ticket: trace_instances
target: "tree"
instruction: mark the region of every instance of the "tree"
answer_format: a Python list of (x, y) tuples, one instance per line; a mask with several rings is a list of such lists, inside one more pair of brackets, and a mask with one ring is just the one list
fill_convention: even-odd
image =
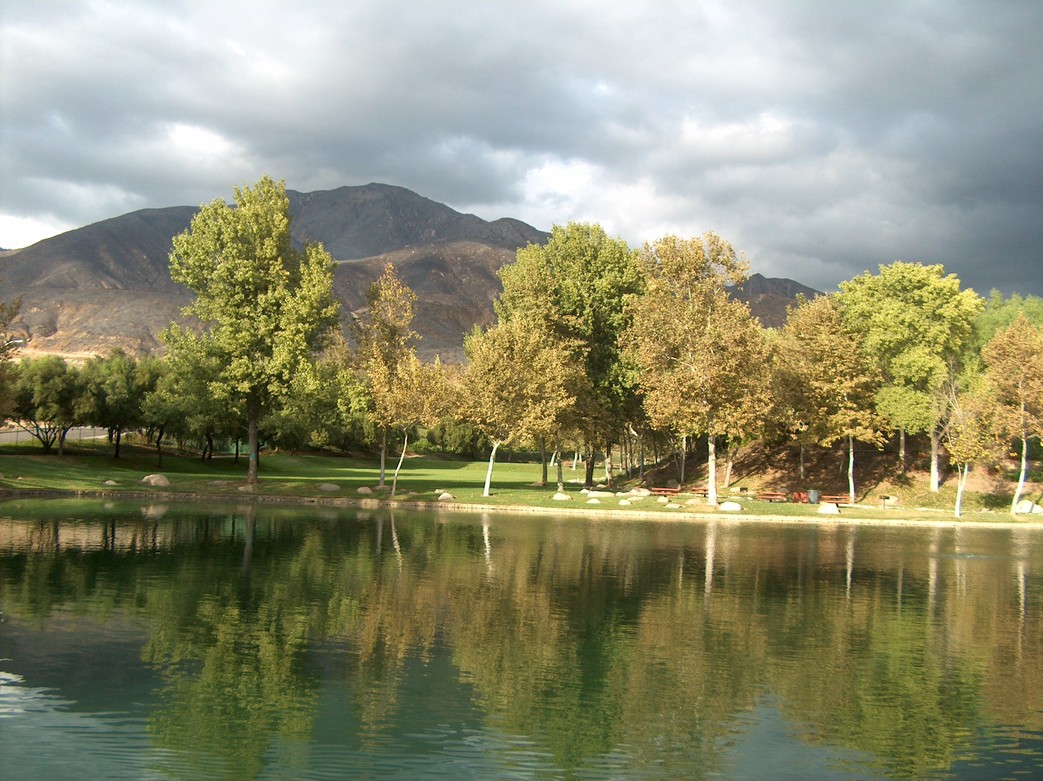
[(1031, 324), (1043, 327), (1043, 298), (1036, 296), (1022, 296), (1016, 293), (1005, 299), (998, 290), (992, 290), (984, 306), (983, 310), (976, 319), (974, 327), (975, 334), (973, 348), (974, 353), (979, 354), (1000, 329), (1010, 325), (1020, 314), (1025, 316)]
[(984, 304), (973, 290), (960, 290), (960, 280), (954, 275), (945, 275), (943, 266), (898, 261), (887, 266), (881, 265), (877, 276), (866, 273), (840, 285), (839, 304), (844, 321), (850, 331), (863, 335), (862, 345), (868, 356), (876, 362), (883, 378), (876, 400), (877, 410), (901, 435), (900, 451), (903, 468), (905, 463), (905, 433), (926, 432), (931, 442), (931, 491), (938, 491), (940, 481), (939, 448), (948, 414), (947, 385), (959, 375), (973, 338), (973, 325)]
[(631, 312), (633, 321), (626, 337), (634, 363), (641, 369), (639, 383), (651, 423), (677, 432), (682, 438), (682, 455), (689, 435), (707, 434), (708, 502), (717, 503), (716, 439), (723, 434), (740, 439), (752, 433), (769, 408), (768, 351), (761, 327), (750, 313), (747, 305), (729, 298), (726, 287), (744, 280), (747, 266), (728, 243), (712, 232), (689, 240), (668, 235), (645, 247), (641, 260), (645, 281), (644, 292), (632, 300)]
[(81, 371), (84, 390), (82, 417), (84, 421), (107, 429), (114, 448), (114, 457), (119, 458), (122, 435), (124, 431), (144, 424), (143, 403), (146, 390), (139, 379), (137, 361), (122, 350), (117, 349), (104, 358), (96, 356), (88, 360)]
[(380, 471), (379, 486), (384, 488), (388, 430), (399, 425), (397, 414), (402, 408), (398, 401), (400, 393), (401, 369), (411, 357), (415, 358), (413, 343), (418, 337), (411, 327), (415, 294), (399, 279), (392, 264), (388, 263), (379, 278), (372, 284), (367, 293), (367, 306), (352, 325), (357, 345), (357, 368), (364, 382), (369, 403), (369, 412), (381, 433)]
[(0, 420), (5, 419), (13, 412), (13, 382), (11, 361), (13, 353), (24, 340), (12, 336), (9, 332), (10, 325), (19, 312), (21, 304), (20, 299), (10, 302), (0, 302)]
[(65, 438), (69, 430), (81, 421), (79, 411), (84, 392), (80, 371), (59, 356), (49, 355), (33, 359), (24, 358), (16, 368), (13, 385), (14, 411), (18, 425), (39, 441), (45, 450), (50, 450), (57, 442), (59, 455), (63, 455)]
[(205, 385), (213, 398), (242, 409), (246, 420), (249, 457), (248, 484), (258, 482), (259, 421), (285, 397), (294, 376), (322, 345), (336, 318), (338, 307), (332, 296), (333, 261), (321, 245), (306, 244), (303, 250), (296, 250), (291, 242), (289, 204), (284, 184), (265, 176), (253, 187), (235, 188), (235, 207), (219, 199), (199, 209), (188, 230), (174, 238), (170, 261), (172, 278), (196, 293), (195, 301), (181, 311), (187, 316), (194, 316), (204, 324), (202, 334), (173, 324), (165, 334), (169, 350), (213, 370)]
[(399, 376), (387, 401), (389, 405), (389, 418), (393, 419), (402, 434), (402, 447), (392, 481), (391, 496), (395, 496), (400, 472), (408, 447), (410, 431), (419, 426), (430, 426), (450, 413), (454, 401), (449, 374), (438, 359), (429, 364), (419, 360), (414, 352), (409, 352), (399, 366)]
[(954, 513), (955, 517), (961, 517), (964, 493), (971, 468), (977, 463), (995, 458), (998, 452), (997, 435), (997, 409), (999, 405), (995, 396), (995, 388), (981, 374), (973, 373), (964, 378), (968, 387), (962, 388), (951, 386), (950, 421), (946, 429), (946, 447), (953, 462), (958, 465), (959, 470)]
[(781, 335), (778, 362), (779, 381), (784, 389), (780, 395), (788, 401), (792, 435), (802, 445), (815, 444), (827, 447), (844, 438), (848, 447), (848, 486), (850, 502), (855, 502), (854, 441), (879, 443), (879, 420), (873, 409), (873, 401), (879, 382), (874, 366), (862, 350), (858, 339), (843, 323), (836, 296), (821, 296), (811, 300), (802, 300), (789, 313)]
[(569, 353), (573, 364), (581, 369), (585, 383), (575, 391), (575, 424), (587, 450), (586, 484), (592, 485), (595, 453), (600, 444), (608, 451), (622, 429), (628, 412), (634, 405), (636, 381), (622, 354), (621, 337), (630, 322), (625, 301), (641, 290), (642, 280), (635, 253), (623, 240), (610, 238), (598, 224), (569, 223), (566, 227), (555, 226), (546, 245), (531, 244), (519, 250), (515, 261), (499, 271), (504, 290), (495, 305), (499, 321), (522, 319)]
[(460, 400), (462, 415), (476, 425), (492, 442), (492, 446), (483, 495), (489, 497), (492, 472), (497, 450), (501, 445), (516, 439), (533, 439), (552, 435), (560, 424), (560, 416), (572, 405), (574, 392), (571, 386), (579, 377), (567, 348), (519, 320), (506, 320), (485, 331), (476, 327), (465, 339), (465, 350), (468, 360), (463, 376)]
[(998, 400), (1001, 405), (1000, 424), (1010, 437), (1020, 440), (1021, 446), (1019, 476), (1011, 507), (1012, 515), (1016, 510), (1026, 482), (1029, 440), (1043, 438), (1043, 327), (1031, 324), (1024, 315), (1019, 315), (1010, 325), (998, 331), (985, 348), (983, 355), (987, 368), (987, 376), (995, 388)]

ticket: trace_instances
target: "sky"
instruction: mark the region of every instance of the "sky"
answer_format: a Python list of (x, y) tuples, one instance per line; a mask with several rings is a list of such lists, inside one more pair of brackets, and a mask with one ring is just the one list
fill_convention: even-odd
[(573, 221), (594, 222), (636, 247), (668, 233), (688, 237), (714, 230), (745, 255), (753, 272), (792, 279), (822, 290), (896, 260), (940, 264), (976, 291), (1043, 295), (1043, 3), (1038, 0), (593, 0), (342, 0), (326, 2), (183, 0), (147, 2), (4, 0), (0, 4), (0, 247), (19, 247), (67, 230), (142, 208), (203, 204), (269, 174), (301, 192), (377, 182), (398, 185), (486, 220), (515, 217), (544, 230)]

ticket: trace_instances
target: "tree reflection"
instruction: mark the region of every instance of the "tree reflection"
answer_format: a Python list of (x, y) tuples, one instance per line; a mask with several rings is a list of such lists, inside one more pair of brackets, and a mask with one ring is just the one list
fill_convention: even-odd
[[(609, 764), (621, 773), (644, 768), (667, 777), (702, 778), (726, 772), (731, 737), (762, 702), (772, 701), (806, 742), (863, 751), (889, 777), (916, 777), (944, 771), (971, 751), (978, 732), (997, 722), (1043, 731), (1037, 703), (1043, 700), (1043, 649), (1039, 536), (1017, 535), (1005, 542), (983, 532), (928, 530), (896, 549), (884, 530), (769, 529), (725, 523), (702, 526), (582, 523), (487, 517), (472, 520), (398, 514), (332, 521), (249, 508), (229, 515), (169, 513), (157, 519), (108, 518), (74, 527), (4, 521), (0, 597), (6, 613), (42, 623), (61, 612), (132, 616), (146, 631), (141, 657), (160, 674), (161, 688), (148, 725), (156, 746), (214, 776), (216, 766), (228, 778), (258, 778), (273, 747), (306, 746), (323, 720), (336, 719), (343, 741), (366, 753), (391, 744), (420, 717), (416, 672), (452, 664), (454, 697), (469, 698), (489, 733), (523, 738), (569, 775)], [(337, 684), (350, 694), (343, 700), (328, 697)]]

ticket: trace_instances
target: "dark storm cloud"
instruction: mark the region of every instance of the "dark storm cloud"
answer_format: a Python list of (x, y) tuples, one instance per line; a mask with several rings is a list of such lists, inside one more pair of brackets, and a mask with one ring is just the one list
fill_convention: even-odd
[(299, 191), (383, 180), (487, 218), (516, 216), (542, 228), (574, 219), (595, 220), (635, 245), (670, 231), (686, 235), (714, 229), (746, 252), (755, 270), (831, 290), (839, 281), (900, 258), (941, 263), (974, 288), (1043, 294), (1043, 218), (1043, 51), (1043, 4), (1028, 2), (671, 2), (594, 3), (581, 0), (524, 3), (330, 2), (290, 9), (283, 3), (181, 3), (4, 4), (1, 12), (0, 245), (13, 245), (137, 208), (208, 201), (269, 172)]

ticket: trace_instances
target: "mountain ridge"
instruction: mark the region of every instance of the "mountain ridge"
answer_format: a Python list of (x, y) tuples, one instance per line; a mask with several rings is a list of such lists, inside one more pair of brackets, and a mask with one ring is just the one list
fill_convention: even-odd
[[(494, 322), (492, 302), (501, 290), (497, 270), (514, 259), (517, 249), (530, 243), (543, 244), (550, 234), (509, 216), (489, 222), (394, 185), (372, 183), (304, 193), (289, 189), (292, 239), (298, 244), (320, 241), (335, 260), (334, 294), (342, 301), (342, 322), (365, 305), (365, 293), (388, 261), (394, 263), (401, 279), (417, 294), (414, 328), (421, 336), (418, 349), (425, 356), (439, 354), (448, 360), (461, 360), (463, 336), (475, 326)], [(138, 210), (91, 224), (0, 255), (0, 300), (22, 299), (22, 310), (9, 330), (33, 352), (85, 355), (120, 348), (137, 353), (162, 349), (159, 335), (191, 300), (191, 292), (169, 278), (169, 254), (173, 237), (187, 229), (198, 207), (174, 206)], [(780, 325), (796, 292), (817, 292), (790, 280), (770, 280), (756, 273), (734, 296), (745, 300), (766, 325)]]

